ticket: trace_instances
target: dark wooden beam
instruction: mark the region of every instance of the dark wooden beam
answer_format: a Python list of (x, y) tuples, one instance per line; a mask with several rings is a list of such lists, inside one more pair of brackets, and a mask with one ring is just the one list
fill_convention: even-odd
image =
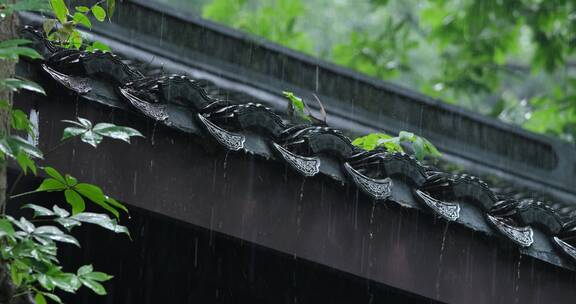
[(219, 149), (201, 144), (194, 136), (175, 131), (122, 111), (82, 101), (71, 102), (65, 97), (52, 97), (53, 101), (39, 100), (34, 104), (40, 116), (40, 143), (45, 151), (59, 142), (64, 127), (59, 120), (82, 116), (95, 122), (106, 121), (137, 128), (146, 135), (146, 139), (137, 139), (130, 145), (107, 140), (97, 150), (79, 141), (49, 154), (46, 161), (81, 180), (99, 184), (111, 195), (131, 205), (237, 239), (246, 241), (381, 284), (448, 303), (572, 303), (576, 295), (576, 273), (519, 254), (517, 249), (458, 225), (448, 225), (416, 210), (404, 209), (390, 203), (376, 204), (353, 188), (345, 188), (333, 180), (322, 177), (306, 179), (292, 172), (280, 163), (241, 153), (224, 153)]

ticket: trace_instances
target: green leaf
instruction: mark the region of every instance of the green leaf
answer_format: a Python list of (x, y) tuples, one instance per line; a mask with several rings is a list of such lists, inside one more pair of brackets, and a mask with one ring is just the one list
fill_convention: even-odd
[(58, 218), (54, 220), (56, 222), (63, 226), (63, 227), (69, 231), (73, 228), (79, 226), (81, 226), (81, 222), (77, 221), (73, 219), (67, 218)]
[(441, 157), (442, 155), (442, 154), (431, 142), (424, 138), (422, 138), (424, 142), (424, 145), (429, 155), (430, 155), (433, 157)]
[(62, 304), (62, 300), (56, 295), (51, 293), (47, 293), (46, 292), (42, 293), (48, 298), (53, 301), (57, 303), (58, 303)]
[(297, 110), (304, 111), (305, 106), (304, 105), (303, 100), (299, 97), (298, 97), (291, 92), (283, 91), (284, 96), (288, 98), (292, 103)]
[(55, 168), (48, 166), (47, 166), (42, 169), (46, 172), (44, 173), (48, 174), (51, 177), (60, 182), (63, 184), (66, 184), (66, 180), (65, 179)]
[(68, 127), (64, 129), (62, 139), (60, 140), (66, 140), (66, 139), (80, 135), (86, 132), (87, 130), (82, 128), (72, 127)]
[(110, 20), (113, 15), (113, 14), (115, 10), (116, 5), (116, 1), (114, 0), (108, 0), (106, 1), (107, 5), (107, 13), (109, 20)]
[(44, 289), (49, 290), (53, 290), (54, 288), (54, 283), (52, 279), (47, 275), (43, 273), (41, 273), (36, 276), (36, 278), (37, 280)]
[(102, 7), (98, 5), (93, 5), (95, 6), (92, 6), (91, 10), (94, 16), (97, 20), (101, 22), (105, 20), (106, 16), (106, 12)]
[(52, 216), (56, 215), (53, 211), (49, 209), (38, 205), (32, 204), (27, 204), (21, 207), (22, 208), (32, 209), (34, 212), (34, 217), (41, 216)]
[(401, 142), (412, 142), (416, 140), (416, 138), (415, 134), (410, 132), (404, 131), (400, 131), (399, 136)]
[(0, 86), (4, 87), (12, 91), (26, 90), (46, 95), (46, 94), (43, 88), (39, 85), (34, 82), (22, 79), (14, 78), (6, 78), (8, 79), (4, 79), (0, 80)]
[(84, 286), (88, 287), (90, 289), (99, 295), (105, 295), (107, 294), (105, 288), (99, 283), (93, 280), (88, 279), (84, 278), (80, 278), (80, 280)]
[(76, 220), (80, 222), (98, 225), (108, 230), (112, 231), (116, 233), (123, 233), (129, 235), (128, 229), (124, 226), (117, 224), (116, 220), (112, 219), (105, 214), (92, 213), (88, 212), (84, 212), (72, 216), (70, 219)]
[(31, 43), (31, 41), (26, 39), (8, 39), (10, 40), (5, 40), (0, 42), (0, 48), (4, 48), (11, 47), (19, 46), (29, 44)]
[(75, 9), (77, 12), (85, 13), (90, 11), (90, 8), (85, 6), (76, 6)]
[(369, 151), (373, 150), (382, 145), (387, 140), (389, 140), (393, 138), (393, 137), (387, 134), (383, 133), (372, 133), (365, 136), (356, 138), (352, 142), (353, 145), (357, 146), (366, 150)]
[(11, 127), (17, 130), (27, 131), (29, 133), (31, 132), (33, 128), (32, 124), (29, 120), (27, 114), (22, 111), (18, 109), (16, 109), (11, 112)]
[(113, 124), (107, 123), (99, 123), (93, 127), (93, 132), (94, 132), (104, 137), (108, 137), (110, 138), (122, 140), (130, 144), (130, 137), (134, 136), (138, 136), (143, 137), (143, 135), (138, 131), (134, 129), (129, 127), (117, 126)]
[(81, 125), (88, 129), (91, 129), (92, 127), (93, 126), (91, 121), (87, 119), (79, 117), (77, 117), (77, 119)]
[(28, 234), (32, 233), (35, 229), (35, 225), (30, 222), (23, 217), (22, 217), (18, 220), (16, 220), (8, 216), (7, 217), (11, 222), (13, 224), (23, 231)]
[(72, 213), (75, 214), (82, 212), (85, 210), (85, 204), (84, 200), (76, 191), (69, 189), (68, 189), (64, 192), (67, 203), (69, 203), (72, 207)]
[(60, 22), (61, 23), (63, 24), (67, 22), (68, 9), (64, 1), (65, 0), (50, 0), (50, 3), (54, 14)]
[(72, 236), (65, 233), (58, 228), (54, 226), (42, 226), (35, 229), (32, 234), (40, 237), (49, 239), (55, 241), (73, 244), (80, 247), (78, 240)]
[(13, 227), (10, 221), (6, 219), (0, 219), (0, 238), (6, 236), (13, 236), (15, 232)]
[(65, 179), (67, 186), (71, 187), (75, 186), (78, 182), (76, 178), (68, 174), (66, 174), (65, 177)]
[(69, 212), (64, 209), (59, 207), (56, 205), (54, 205), (53, 208), (54, 213), (60, 217), (63, 218), (67, 217), (71, 214)]
[(81, 267), (77, 270), (77, 276), (82, 276), (87, 274), (93, 272), (93, 266), (91, 265), (85, 265)]
[(300, 118), (302, 118), (306, 120), (311, 120), (309, 116), (305, 114), (304, 109), (305, 109), (305, 105), (303, 99), (295, 95), (292, 92), (284, 91), (282, 92), (285, 97), (289, 99), (291, 107), (288, 109), (292, 108)]
[(13, 282), (16, 286), (20, 286), (21, 285), (24, 278), (24, 274), (19, 269), (16, 265), (12, 264), (10, 268), (11, 276)]
[(88, 198), (93, 202), (111, 213), (117, 218), (119, 217), (118, 211), (111, 206), (106, 202), (106, 197), (100, 188), (94, 185), (85, 183), (80, 183), (73, 188), (84, 196)]
[(76, 30), (73, 30), (72, 34), (69, 37), (68, 41), (70, 45), (76, 49), (80, 49), (81, 45), (82, 47), (83, 38), (80, 32)]
[(415, 156), (417, 160), (422, 161), (425, 157), (427, 153), (426, 148), (425, 150), (424, 142), (421, 137), (417, 137), (413, 142), (413, 147)]
[(48, 36), (56, 26), (58, 22), (58, 20), (56, 19), (46, 19), (43, 23), (43, 27), (44, 33)]
[(73, 293), (81, 286), (81, 282), (78, 279), (76, 275), (68, 273), (61, 273), (51, 277), (52, 282), (53, 280), (54, 285), (63, 290), (67, 292)]
[(77, 191), (84, 196), (88, 198), (94, 202), (105, 203), (105, 196), (102, 190), (97, 186), (92, 184), (84, 183), (79, 183), (73, 188)]
[(26, 170), (30, 169), (33, 173), (35, 175), (37, 175), (37, 169), (34, 161), (25, 153), (21, 151), (17, 155), (16, 159), (17, 161), (24, 173), (26, 175), (28, 171)]
[(8, 143), (12, 146), (13, 150), (17, 153), (22, 152), (26, 153), (31, 156), (38, 158), (43, 158), (43, 155), (41, 151), (36, 147), (29, 143), (24, 139), (18, 136), (13, 135), (8, 138)]
[(111, 52), (111, 48), (107, 45), (102, 42), (98, 41), (94, 41), (91, 46), (93, 50), (98, 50), (104, 52)]
[(119, 126), (109, 123), (97, 123), (94, 127), (90, 121), (86, 119), (78, 117), (78, 121), (71, 121), (67, 120), (63, 121), (74, 125), (74, 127), (69, 127), (65, 128), (62, 139), (63, 140), (76, 136), (80, 136), (81, 140), (95, 147), (97, 147), (102, 141), (104, 137), (123, 140), (123, 141), (130, 142), (130, 138), (136, 136), (144, 137), (139, 131), (132, 128)]
[(20, 57), (27, 57), (33, 59), (42, 59), (43, 57), (35, 50), (31, 48), (27, 47), (7, 47), (5, 48), (0, 48), (0, 59), (11, 60), (16, 60)]
[(38, 191), (47, 191), (45, 192), (61, 191), (67, 188), (65, 184), (64, 183), (52, 178), (46, 178), (48, 179), (44, 179), (40, 186), (35, 190)]
[(96, 133), (91, 130), (86, 131), (88, 132), (83, 133), (80, 137), (82, 141), (94, 147), (95, 148), (102, 142), (103, 138), (101, 135)]
[(47, 304), (46, 298), (45, 298), (43, 294), (38, 292), (35, 296), (35, 298), (34, 296), (35, 304)]
[(118, 208), (126, 212), (127, 213), (129, 212), (126, 206), (119, 202), (113, 198), (108, 196), (106, 196), (105, 199), (105, 201), (114, 207)]
[(102, 272), (91, 272), (84, 274), (82, 277), (86, 279), (89, 279), (95, 281), (102, 282), (107, 281), (113, 278), (113, 276), (107, 274)]
[(76, 12), (73, 16), (73, 20), (77, 23), (82, 25), (88, 28), (89, 29), (93, 28), (92, 27), (91, 21), (84, 14), (80, 12)]
[[(9, 143), (8, 144), (7, 138), (0, 138), (0, 152), (1, 152), (6, 155), (13, 157), (14, 157), (14, 152), (12, 148)], [(1, 153), (0, 156), (2, 156), (0, 159), (3, 159), (3, 155)]]
[(38, 158), (42, 158), (42, 152), (37, 148), (29, 143), (24, 139), (15, 135), (11, 135), (7, 137), (0, 138), (0, 151), (13, 158), (17, 157), (18, 153), (23, 152)]
[[(76, 126), (82, 128), (86, 129), (90, 129), (91, 127), (91, 123), (89, 120), (86, 120), (86, 122), (81, 121), (63, 120), (61, 121), (67, 123), (68, 123)], [(90, 125), (90, 126), (85, 126), (84, 123), (89, 123)]]

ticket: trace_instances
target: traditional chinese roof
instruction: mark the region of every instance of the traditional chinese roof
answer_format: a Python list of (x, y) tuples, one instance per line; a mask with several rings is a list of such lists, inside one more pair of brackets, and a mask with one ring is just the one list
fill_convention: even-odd
[(140, 67), (111, 53), (79, 51), (59, 48), (47, 41), (40, 32), (26, 26), (23, 33), (25, 37), (34, 41), (33, 46), (43, 55), (44, 60), (32, 62), (33, 78), (45, 79), (46, 84), (58, 86), (80, 100), (99, 103), (143, 116), (158, 123), (195, 136), (206, 142), (216, 143), (223, 149), (239, 153), (250, 153), (285, 165), (309, 178), (322, 175), (341, 182), (343, 191), (348, 186), (353, 186), (374, 201), (383, 204), (397, 204), (406, 208), (416, 209), (497, 238), (505, 240), (518, 247), (522, 253), (562, 267), (573, 269), (576, 258), (576, 206), (559, 200), (545, 201), (517, 193), (513, 194), (504, 187), (495, 188), (473, 175), (452, 173), (422, 164), (409, 155), (382, 150), (366, 151), (353, 146), (343, 130), (328, 126), (291, 122), (252, 96), (232, 90), (223, 90), (212, 81), (180, 74), (170, 74)]

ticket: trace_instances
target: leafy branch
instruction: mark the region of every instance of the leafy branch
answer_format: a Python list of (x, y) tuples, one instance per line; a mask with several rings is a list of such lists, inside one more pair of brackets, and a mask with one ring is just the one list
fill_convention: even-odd
[[(142, 137), (141, 133), (134, 129), (107, 123), (92, 124), (89, 120), (80, 117), (75, 121), (63, 121), (69, 125), (65, 128), (61, 143), (45, 154), (35, 145), (35, 140), (29, 141), (17, 134), (11, 134), (11, 129), (35, 138), (36, 129), (26, 113), (18, 109), (14, 109), (10, 100), (0, 100), (0, 110), (6, 114), (7, 128), (0, 129), (0, 165), (5, 166), (8, 159), (14, 159), (22, 169), (10, 192), (10, 199), (43, 192), (60, 192), (65, 201), (71, 208), (71, 212), (57, 205), (49, 209), (39, 205), (27, 204), (23, 208), (33, 210), (34, 215), (31, 219), (24, 217), (17, 219), (3, 213), (6, 201), (1, 201), (0, 226), (0, 259), (1, 271), (7, 270), (15, 289), (7, 293), (12, 295), (12, 300), (33, 295), (35, 304), (43, 304), (49, 301), (63, 303), (55, 293), (57, 289), (73, 293), (83, 286), (100, 295), (106, 295), (106, 290), (102, 283), (111, 279), (111, 275), (93, 270), (92, 265), (84, 265), (75, 272), (65, 272), (59, 264), (58, 255), (58, 244), (64, 243), (80, 246), (79, 241), (68, 233), (74, 228), (87, 224), (96, 225), (113, 232), (129, 235), (127, 227), (118, 224), (121, 212), (128, 212), (127, 208), (115, 199), (105, 194), (101, 188), (92, 184), (80, 182), (70, 174), (63, 174), (49, 166), (39, 167), (46, 176), (38, 188), (30, 191), (11, 195), (22, 177), (30, 172), (36, 175), (38, 171), (35, 159), (40, 159), (75, 137), (96, 148), (105, 138), (118, 139), (129, 143), (132, 137)], [(61, 47), (78, 49), (84, 45), (84, 39), (76, 27), (80, 25), (90, 29), (92, 25), (89, 16), (100, 22), (111, 16), (115, 6), (115, 0), (100, 1), (89, 7), (79, 6), (70, 11), (63, 0), (22, 0), (15, 3), (0, 3), (0, 12), (3, 17), (20, 10), (50, 10), (56, 18), (47, 20), (44, 24), (46, 35)], [(0, 41), (0, 62), (17, 62), (20, 58), (43, 59), (38, 52), (27, 46), (31, 42), (23, 39)], [(11, 77), (0, 80), (0, 90), (7, 92), (29, 91), (38, 94), (46, 94), (41, 86), (25, 79)], [(113, 215), (86, 212), (86, 203), (93, 203)], [(96, 41), (86, 47), (87, 51), (101, 50), (109, 51), (108, 46)], [(106, 1), (106, 10), (101, 6)]]

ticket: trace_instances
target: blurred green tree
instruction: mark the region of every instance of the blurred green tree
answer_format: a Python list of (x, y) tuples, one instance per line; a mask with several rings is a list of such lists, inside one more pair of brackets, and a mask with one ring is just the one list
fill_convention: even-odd
[(524, 127), (530, 130), (560, 137), (571, 142), (576, 142), (576, 1), (572, 0), (395, 0), (356, 1), (352, 0), (316, 0), (312, 1), (292, 0), (212, 0), (203, 5), (203, 17), (252, 33), (286, 46), (379, 78), (395, 82), (432, 96)]

